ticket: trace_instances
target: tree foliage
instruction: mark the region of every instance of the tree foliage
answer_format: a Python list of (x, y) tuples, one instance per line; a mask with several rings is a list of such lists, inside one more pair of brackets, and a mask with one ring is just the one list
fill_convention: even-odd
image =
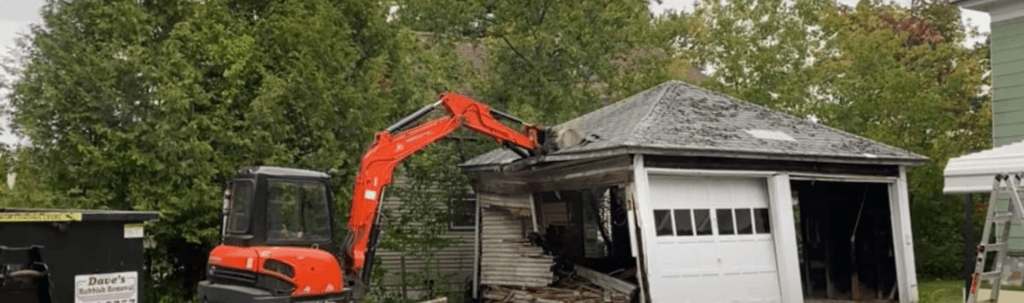
[(822, 120), (830, 125), (927, 156), (932, 160), (923, 166), (908, 169), (908, 177), (915, 234), (915, 249), (919, 275), (926, 277), (951, 277), (958, 273), (962, 256), (963, 226), (960, 197), (942, 195), (943, 170), (949, 158), (989, 147), (991, 135), (991, 96), (982, 89), (989, 84), (988, 45), (979, 45), (972, 49), (964, 47), (965, 30), (960, 26), (958, 8), (947, 3), (928, 3), (909, 9), (863, 1), (854, 9), (843, 8), (829, 12), (823, 19), (823, 30), (837, 37), (832, 45), (839, 53), (824, 59), (818, 64), (821, 83), (818, 93), (833, 97), (827, 102), (819, 102)]
[[(414, 37), (385, 22), (386, 8), (376, 1), (82, 1), (50, 1), (42, 11), (44, 23), (34, 27), (22, 53), (24, 60), (10, 94), (15, 129), (32, 141), (18, 168), (34, 171), (46, 202), (37, 205), (74, 208), (160, 210), (160, 219), (146, 230), (155, 248), (148, 250), (152, 278), (159, 290), (147, 293), (169, 300), (188, 297), (200, 278), (208, 249), (218, 241), (220, 192), (239, 166), (274, 165), (324, 170), (334, 167), (340, 171), (333, 180), (340, 209), (346, 209), (351, 184), (360, 156), (376, 132), (399, 111), (432, 101), (439, 91), (429, 86), (447, 76), (438, 76), (436, 58), (418, 55)], [(4, 205), (22, 203), (24, 195), (5, 198)]]
[[(385, 237), (380, 248), (387, 251), (400, 252), (411, 261), (418, 260), (416, 268), (384, 268), (375, 274), (377, 281), (373, 286), (374, 302), (417, 302), (429, 299), (428, 293), (434, 297), (447, 296), (453, 301), (460, 302), (463, 281), (456, 279), (454, 273), (441, 272), (437, 255), (461, 238), (449, 236), (454, 211), (463, 209), (464, 198), (470, 193), (470, 179), (456, 164), (469, 159), (462, 140), (446, 141), (436, 143), (402, 164), (401, 177), (389, 191), (391, 206), (384, 206), (382, 213), (385, 219), (384, 232)], [(398, 279), (398, 286), (387, 287), (383, 283), (386, 274)], [(402, 297), (395, 288), (416, 290), (417, 295), (410, 297)], [(424, 281), (433, 281), (431, 286)], [(461, 287), (448, 287), (453, 284)]]
[(813, 65), (816, 59), (823, 57), (825, 51), (822, 44), (827, 37), (820, 29), (820, 15), (830, 7), (832, 1), (824, 0), (786, 1), (781, 0), (734, 0), (726, 4), (719, 1), (697, 1), (691, 18), (696, 19), (696, 25), (689, 32), (692, 38), (686, 49), (697, 65), (713, 69), (713, 80), (702, 83), (706, 87), (727, 93), (743, 100), (794, 113), (805, 114), (810, 111), (806, 102), (811, 97), (808, 88), (813, 80)]
[[(396, 1), (395, 22), (420, 33), (425, 51), (435, 51), (448, 63), (445, 74), (453, 77), (450, 82), (439, 84), (511, 113), (531, 123), (551, 125), (567, 120), (654, 85), (667, 79), (674, 53), (671, 48), (676, 28), (658, 25), (649, 15), (644, 1), (587, 1), (469, 2), (434, 0), (428, 1)], [(407, 182), (390, 190), (390, 195), (403, 201), (401, 205), (389, 213), (383, 248), (418, 257), (430, 265), (435, 254), (449, 245), (444, 235), (449, 227), (450, 210), (469, 186), (457, 164), (495, 146), (489, 139), (465, 131), (454, 135), (462, 139), (458, 145), (443, 144), (409, 160), (403, 167)], [(403, 282), (416, 289), (422, 280), (433, 272), (407, 273)], [(381, 301), (402, 300), (385, 291), (377, 290), (377, 299)], [(397, 274), (392, 267), (389, 274)]]
[(694, 15), (705, 25), (696, 29), (692, 55), (713, 69), (712, 80), (704, 84), (744, 99), (803, 117), (815, 118), (827, 125), (926, 156), (931, 160), (923, 166), (909, 168), (908, 173), (918, 272), (922, 277), (950, 277), (958, 274), (962, 248), (962, 213), (959, 198), (942, 194), (942, 171), (947, 159), (990, 146), (991, 96), (983, 89), (989, 82), (988, 45), (963, 46), (969, 31), (961, 26), (958, 8), (943, 1), (921, 2), (910, 8), (864, 0), (854, 8), (816, 0), (792, 1), (734, 1), (728, 7), (716, 0), (701, 1)]
[[(928, 156), (933, 161), (909, 171), (919, 274), (944, 277), (956, 272), (960, 235), (956, 198), (940, 195), (941, 171), (947, 158), (988, 146), (991, 100), (982, 88), (988, 85), (987, 44), (968, 49), (961, 44), (970, 32), (959, 25), (959, 11), (945, 3), (922, 2), (910, 9), (863, 0), (856, 8), (838, 6), (827, 0), (732, 0), (728, 6), (716, 0), (701, 0), (693, 14), (649, 15), (646, 1), (571, 1), (549, 0), (507, 1), (396, 0), (168, 1), (79, 0), (48, 2), (42, 11), (43, 19), (23, 41), (19, 59), (6, 62), (13, 129), (29, 139), (32, 145), (0, 155), (6, 170), (17, 172), (16, 188), (0, 190), (0, 206), (159, 210), (161, 219), (148, 227), (147, 241), (156, 245), (147, 251), (155, 299), (174, 301), (193, 293), (210, 247), (217, 242), (222, 184), (242, 165), (273, 165), (339, 171), (332, 180), (339, 209), (346, 210), (358, 159), (376, 131), (447, 90), (462, 92), (536, 124), (555, 125), (670, 79), (691, 75), (691, 62), (713, 72), (706, 86), (729, 94)], [(442, 145), (412, 159), (403, 169), (410, 181), (391, 190), (394, 196), (411, 201), (391, 215), (384, 247), (429, 258), (444, 247), (448, 210), (429, 206), (449, 203), (467, 184), (455, 164), (493, 146), (486, 140), (468, 140), (460, 145)]]
[(445, 0), (411, 1), (399, 0), (397, 15), (398, 21), (412, 28), (434, 33), (446, 39), (479, 45), (486, 51), (486, 65), (471, 84), (475, 96), (532, 122), (553, 125), (590, 111), (667, 80), (666, 63), (672, 59), (671, 41), (674, 37), (654, 26), (645, 1), (563, 1), (551, 0), (523, 1), (482, 1), (466, 2)]

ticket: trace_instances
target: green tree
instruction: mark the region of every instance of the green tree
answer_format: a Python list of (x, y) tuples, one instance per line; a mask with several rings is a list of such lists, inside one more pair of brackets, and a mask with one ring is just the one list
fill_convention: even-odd
[(991, 115), (991, 98), (983, 88), (989, 83), (988, 48), (986, 44), (968, 48), (962, 43), (971, 31), (960, 26), (959, 10), (945, 1), (922, 1), (909, 8), (873, 1), (862, 1), (855, 9), (818, 0), (782, 1), (732, 1), (730, 6), (713, 0), (705, 0), (698, 4), (693, 17), (702, 20), (702, 26), (694, 27), (692, 53), (696, 60), (714, 70), (705, 85), (743, 99), (802, 117), (815, 117), (824, 124), (929, 157), (930, 161), (925, 166), (909, 168), (908, 175), (918, 272), (921, 277), (952, 277), (958, 274), (962, 248), (962, 214), (959, 197), (942, 195), (942, 171), (947, 159), (989, 146)]
[(402, 165), (400, 182), (388, 192), (389, 196), (402, 202), (383, 211), (383, 216), (387, 218), (384, 230), (385, 240), (381, 245), (381, 249), (402, 252), (406, 258), (422, 260), (422, 266), (403, 272), (395, 268), (388, 268), (377, 276), (378, 282), (383, 282), (384, 274), (389, 274), (397, 278), (400, 287), (407, 287), (419, 291), (420, 297), (398, 298), (395, 289), (388, 289), (381, 283), (375, 286), (375, 294), (379, 302), (416, 302), (428, 299), (426, 286), (423, 281), (431, 280), (435, 281), (429, 292), (435, 297), (446, 296), (459, 303), (462, 293), (462, 287), (448, 289), (451, 284), (461, 285), (462, 281), (453, 281), (451, 274), (437, 271), (438, 267), (436, 255), (451, 245), (454, 238), (446, 236), (451, 226), (453, 209), (461, 209), (462, 198), (466, 196), (469, 189), (469, 180), (465, 173), (456, 165), (450, 164), (464, 161), (466, 157), (461, 144), (447, 140), (436, 143)]
[[(530, 123), (552, 125), (572, 118), (667, 80), (675, 52), (672, 48), (677, 27), (664, 26), (669, 20), (653, 20), (647, 10), (646, 1), (586, 1), (468, 2), (441, 0), (420, 1), (393, 1), (399, 7), (394, 16), (395, 22), (417, 32), (421, 52), (432, 53), (441, 60), (433, 63), (450, 80), (429, 82), (436, 87), (465, 93), (498, 109), (506, 110)], [(391, 189), (389, 195), (399, 197), (403, 202), (395, 211), (387, 213), (388, 223), (383, 248), (418, 257), (428, 264), (435, 261), (432, 256), (449, 245), (443, 236), (449, 227), (451, 203), (468, 189), (468, 181), (457, 168), (458, 163), (494, 147), (490, 139), (467, 132), (459, 132), (454, 136), (464, 138), (458, 146), (442, 143), (409, 160), (403, 170), (406, 182)], [(435, 274), (428, 271), (406, 274), (410, 287), (420, 286), (421, 278)], [(391, 292), (379, 287), (374, 294), (379, 301), (401, 301)], [(672, 19), (673, 24), (683, 24), (684, 18)], [(383, 268), (375, 277), (382, 280), (385, 273)]]
[(960, 18), (958, 8), (943, 1), (923, 3), (911, 8), (862, 1), (855, 9), (841, 8), (827, 12), (823, 18), (823, 31), (835, 37), (830, 46), (835, 48), (834, 56), (824, 57), (817, 63), (820, 83), (817, 95), (828, 96), (817, 101), (817, 113), (826, 124), (927, 156), (932, 160), (923, 166), (908, 169), (908, 176), (918, 273), (921, 277), (955, 277), (959, 274), (963, 239), (963, 217), (960, 197), (942, 194), (943, 171), (948, 159), (991, 146), (991, 96), (982, 89), (990, 82), (987, 44), (969, 48), (963, 46), (967, 31), (959, 25)]
[[(0, 164), (3, 168), (0, 173), (3, 173), (3, 182), (0, 186), (0, 206), (5, 207), (28, 208), (50, 208), (55, 207), (53, 193), (41, 180), (41, 173), (39, 163), (31, 147), (25, 148), (11, 148), (5, 146), (0, 152)], [(13, 187), (7, 186), (13, 184)]]
[[(440, 77), (433, 69), (417, 69), (415, 63), (436, 67), (434, 58), (416, 53), (415, 37), (384, 21), (387, 8), (377, 1), (99, 1), (85, 0), (48, 2), (42, 11), (44, 23), (34, 27), (21, 52), (23, 65), (15, 69), (17, 79), (10, 84), (14, 128), (32, 142), (15, 164), (36, 174), (40, 192), (57, 207), (149, 210), (160, 210), (160, 220), (146, 230), (155, 247), (146, 251), (156, 290), (148, 292), (154, 301), (175, 301), (190, 297), (203, 270), (208, 249), (218, 241), (220, 192), (238, 167), (250, 165), (275, 165), (323, 170), (334, 167), (340, 171), (333, 180), (339, 209), (346, 211), (359, 158), (372, 136), (400, 111), (433, 101)], [(4, 196), (3, 206), (22, 203), (25, 196)], [(339, 216), (337, 224), (342, 227), (347, 218)]]
[(486, 60), (484, 68), (471, 83), (474, 96), (499, 108), (507, 110), (530, 122), (551, 125), (562, 122), (667, 80), (666, 63), (672, 59), (672, 38), (656, 28), (647, 7), (647, 1), (524, 1), (519, 2), (497, 1), (464, 2), (447, 0), (413, 1), (398, 0), (397, 20), (414, 29), (433, 33), (448, 40), (479, 45), (485, 50)]
[[(447, 296), (454, 302), (461, 302), (461, 288), (448, 289), (448, 285), (461, 283), (445, 273), (437, 271), (438, 266), (435, 256), (451, 245), (452, 239), (447, 236), (450, 225), (450, 210), (460, 205), (452, 205), (455, 197), (463, 197), (469, 188), (468, 177), (457, 167), (459, 163), (481, 152), (477, 144), (455, 144), (447, 140), (440, 140), (403, 162), (394, 174), (395, 182), (386, 189), (381, 211), (385, 219), (382, 227), (383, 239), (379, 249), (402, 254), (407, 257), (420, 260), (422, 265), (403, 271), (399, 268), (386, 268), (381, 257), (376, 258), (371, 290), (365, 301), (374, 302), (415, 302), (417, 298), (402, 297), (397, 290), (403, 286), (425, 296), (428, 292), (436, 296)], [(395, 89), (407, 90), (412, 99), (420, 102), (412, 102), (394, 114), (388, 121), (397, 121), (427, 102), (437, 101), (438, 93), (465, 86), (476, 69), (457, 55), (454, 43), (439, 40), (436, 36), (425, 33), (403, 30), (400, 34), (406, 56), (402, 60), (407, 63), (394, 66), (401, 78), (391, 77), (397, 82), (404, 82), (410, 84)], [(397, 278), (400, 285), (385, 285), (385, 279), (388, 275)], [(452, 137), (473, 137), (471, 133), (464, 130), (453, 133)], [(435, 281), (432, 288), (427, 291), (426, 279)], [(438, 118), (442, 109), (424, 119)]]
[(820, 14), (831, 8), (831, 0), (803, 0), (795, 1), (773, 0), (734, 0), (726, 4), (720, 1), (703, 0), (696, 3), (692, 17), (699, 22), (692, 26), (690, 44), (686, 46), (697, 65), (712, 69), (712, 81), (704, 82), (704, 86), (736, 97), (740, 99), (800, 115), (811, 113), (806, 102), (812, 98), (809, 88), (814, 80), (813, 63), (826, 54), (822, 44), (827, 37), (820, 29)]

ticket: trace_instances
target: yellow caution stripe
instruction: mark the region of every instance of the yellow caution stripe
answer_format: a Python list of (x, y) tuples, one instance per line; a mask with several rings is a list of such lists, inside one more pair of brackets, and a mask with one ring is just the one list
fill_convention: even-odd
[(0, 222), (59, 222), (82, 221), (82, 214), (75, 212), (0, 212)]

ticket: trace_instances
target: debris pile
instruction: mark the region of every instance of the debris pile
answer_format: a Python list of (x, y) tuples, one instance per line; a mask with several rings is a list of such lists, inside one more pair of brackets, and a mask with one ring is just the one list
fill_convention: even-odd
[(610, 302), (608, 303), (631, 302), (631, 298), (636, 289), (635, 285), (577, 265), (575, 272), (563, 277), (551, 286), (520, 286), (488, 285), (482, 294), (486, 302), (521, 302), (526, 303), (539, 302), (543, 303), (564, 302), (599, 303)]

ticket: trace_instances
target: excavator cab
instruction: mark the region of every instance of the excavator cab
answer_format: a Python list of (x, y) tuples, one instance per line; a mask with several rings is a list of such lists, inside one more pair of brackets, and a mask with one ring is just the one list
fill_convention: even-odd
[(337, 258), (338, 248), (333, 236), (333, 206), (328, 173), (288, 168), (262, 166), (239, 169), (235, 178), (226, 185), (223, 209), (222, 242), (209, 254), (207, 280), (201, 282), (198, 290), (200, 298), (205, 302), (347, 302), (341, 267)]
[(271, 246), (316, 247), (336, 254), (338, 250), (333, 238), (333, 206), (329, 182), (330, 176), (326, 173), (299, 169), (262, 166), (239, 169), (235, 179), (229, 182), (225, 193), (222, 232), (223, 244), (237, 246)]

